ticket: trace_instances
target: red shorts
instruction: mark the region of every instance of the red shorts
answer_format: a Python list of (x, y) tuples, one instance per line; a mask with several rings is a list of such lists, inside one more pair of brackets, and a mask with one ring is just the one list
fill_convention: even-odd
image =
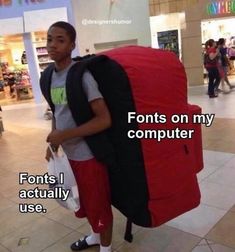
[(87, 217), (88, 220), (94, 232), (99, 233), (103, 231), (109, 227), (113, 220), (111, 205), (109, 181), (106, 167), (95, 159), (84, 161), (77, 161), (69, 160), (76, 179), (78, 185), (80, 201), (80, 209), (74, 214), (80, 218)]

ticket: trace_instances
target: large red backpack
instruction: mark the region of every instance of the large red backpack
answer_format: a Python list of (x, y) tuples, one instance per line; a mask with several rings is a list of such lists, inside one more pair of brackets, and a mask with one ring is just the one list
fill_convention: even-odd
[[(85, 70), (90, 70), (97, 82), (112, 116), (112, 126), (109, 130), (85, 139), (92, 150), (96, 158), (109, 165), (109, 173), (112, 197), (112, 204), (124, 214), (128, 219), (127, 225), (126, 240), (132, 241), (130, 230), (132, 222), (138, 225), (146, 227), (156, 227), (198, 206), (200, 202), (200, 193), (196, 175), (203, 167), (201, 132), (201, 124), (193, 124), (191, 119), (193, 114), (200, 114), (201, 110), (198, 106), (188, 104), (187, 97), (187, 80), (184, 68), (174, 53), (166, 51), (138, 46), (129, 46), (111, 50), (93, 57), (80, 61), (71, 68), (68, 74), (66, 87), (68, 103), (75, 121), (79, 125), (92, 118), (92, 112), (87, 101), (82, 88), (82, 76)], [(164, 130), (173, 130), (177, 129), (182, 130), (194, 130), (192, 138), (165, 138), (161, 140), (145, 138), (128, 138), (128, 132), (144, 132), (149, 129), (157, 131)], [(141, 123), (136, 120), (128, 121), (128, 112), (135, 112), (135, 115), (164, 115), (167, 119), (165, 123)], [(53, 109), (50, 97), (50, 81), (52, 70), (50, 66), (43, 74), (41, 80), (42, 92)], [(186, 115), (190, 120), (186, 123), (174, 123), (169, 119), (174, 115)]]

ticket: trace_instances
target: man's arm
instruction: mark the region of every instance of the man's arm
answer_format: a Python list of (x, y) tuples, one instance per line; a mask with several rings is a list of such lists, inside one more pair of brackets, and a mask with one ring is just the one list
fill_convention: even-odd
[(52, 117), (52, 122), (51, 129), (52, 131), (56, 129), (56, 124), (54, 114)]
[[(53, 158), (51, 151), (49, 147), (47, 147), (45, 159), (49, 162), (50, 158)], [(53, 114), (51, 127), (51, 131), (50, 135), (56, 128), (55, 118)], [(57, 152), (59, 145), (51, 145), (53, 151)]]
[(94, 116), (92, 119), (78, 127), (70, 129), (62, 130), (55, 130), (50, 133), (47, 138), (47, 142), (48, 142), (54, 145), (59, 145), (65, 141), (76, 137), (84, 137), (92, 135), (100, 132), (110, 127), (111, 125), (111, 117), (107, 107), (105, 103), (104, 99), (100, 98), (92, 101), (90, 103), (91, 108), (94, 114)]

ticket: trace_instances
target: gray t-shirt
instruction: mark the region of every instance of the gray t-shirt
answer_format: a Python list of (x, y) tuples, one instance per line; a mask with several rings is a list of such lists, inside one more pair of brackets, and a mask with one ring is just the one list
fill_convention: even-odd
[[(56, 129), (61, 130), (77, 127), (67, 103), (66, 91), (65, 87), (67, 74), (72, 65), (77, 62), (72, 62), (67, 68), (59, 72), (53, 71), (52, 78), (51, 89), (51, 93), (52, 101), (55, 106), (55, 113), (54, 113), (56, 124)], [(64, 150), (69, 159), (73, 160), (82, 161), (92, 159), (93, 155), (90, 149), (87, 144), (83, 139), (78, 137), (65, 141), (62, 145)], [(87, 96), (89, 102), (102, 97), (101, 93), (99, 92), (97, 83), (89, 71), (85, 71), (82, 78), (82, 82), (83, 88)]]

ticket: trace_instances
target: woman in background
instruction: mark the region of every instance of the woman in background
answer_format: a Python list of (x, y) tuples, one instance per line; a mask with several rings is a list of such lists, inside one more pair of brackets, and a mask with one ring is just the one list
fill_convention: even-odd
[(227, 52), (227, 48), (225, 46), (225, 40), (224, 38), (220, 38), (218, 41), (218, 47), (220, 52), (221, 58), (219, 59), (221, 59), (219, 67), (219, 71), (221, 79), (221, 82), (222, 90), (224, 90), (225, 82), (229, 87), (231, 89), (235, 87), (231, 85), (228, 79), (227, 72), (228, 74), (229, 59), (228, 61)]
[(206, 42), (205, 47), (206, 51), (205, 55), (205, 59), (204, 61), (205, 67), (208, 72), (209, 83), (208, 84), (208, 94), (210, 98), (214, 98), (218, 96), (217, 92), (215, 91), (217, 90), (220, 83), (220, 75), (218, 70), (218, 66), (219, 50), (216, 45), (216, 42), (212, 39), (210, 39)]

